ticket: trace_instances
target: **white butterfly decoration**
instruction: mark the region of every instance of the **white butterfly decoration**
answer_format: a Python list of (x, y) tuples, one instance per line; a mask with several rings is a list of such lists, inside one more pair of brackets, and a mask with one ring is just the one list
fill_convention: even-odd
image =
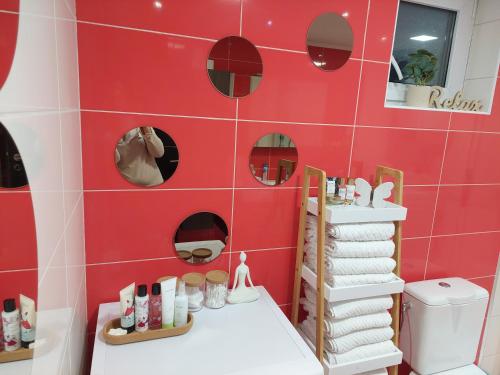
[(367, 181), (362, 178), (356, 178), (355, 183), (355, 191), (358, 195), (355, 200), (356, 205), (365, 207), (369, 205), (371, 200), (373, 208), (384, 208), (386, 205), (385, 199), (389, 198), (391, 196), (391, 192), (394, 186), (393, 182), (387, 182), (383, 183), (378, 186), (372, 191), (372, 187)]

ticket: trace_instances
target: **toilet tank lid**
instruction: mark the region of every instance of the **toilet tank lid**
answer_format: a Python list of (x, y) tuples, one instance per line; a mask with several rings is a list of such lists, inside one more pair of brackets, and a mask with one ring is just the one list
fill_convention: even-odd
[(405, 292), (427, 305), (438, 306), (451, 304), (456, 305), (469, 303), (478, 300), (488, 298), (489, 294), (487, 290), (462, 278), (446, 278), (409, 283), (405, 285)]

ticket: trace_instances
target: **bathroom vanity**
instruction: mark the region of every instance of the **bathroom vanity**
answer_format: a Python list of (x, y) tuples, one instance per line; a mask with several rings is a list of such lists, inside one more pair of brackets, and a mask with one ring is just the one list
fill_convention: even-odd
[(257, 287), (260, 293), (260, 299), (252, 303), (228, 305), (220, 309), (211, 309), (204, 307), (201, 311), (194, 313), (194, 326), (186, 335), (125, 345), (114, 346), (106, 344), (102, 337), (102, 328), (107, 321), (119, 316), (119, 303), (100, 304), (92, 362), (91, 375), (149, 373), (190, 374), (254, 374), (323, 375), (323, 367), (263, 286)]

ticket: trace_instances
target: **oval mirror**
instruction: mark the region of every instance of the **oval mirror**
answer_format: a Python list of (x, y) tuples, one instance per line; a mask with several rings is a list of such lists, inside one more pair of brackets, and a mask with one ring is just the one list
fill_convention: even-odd
[(350, 25), (345, 18), (338, 14), (334, 13), (325, 13), (314, 19), (308, 30), (306, 43), (308, 53), (314, 65), (319, 68), (326, 71), (330, 71), (338, 69), (344, 65), (351, 56), (353, 44), (353, 33)]
[(237, 97), (241, 97), (251, 94), (257, 87), (262, 77), (263, 67), (261, 57), (256, 47), (251, 42), (241, 37), (235, 36), (231, 36), (220, 40), (213, 46), (210, 52), (207, 63), (207, 68), (209, 77), (212, 83), (217, 90), (224, 95), (232, 98)]
[(178, 257), (186, 262), (196, 264), (200, 264), (209, 262), (217, 258), (225, 248), (228, 240), (228, 228), (222, 217), (210, 212), (200, 212), (192, 215), (185, 219), (179, 226), (176, 232), (174, 240), (175, 249)]
[(142, 126), (130, 130), (118, 140), (115, 150), (115, 162), (118, 170), (125, 179), (133, 184), (148, 187), (160, 185), (170, 178), (174, 173), (178, 165), (179, 155), (177, 147), (173, 139), (167, 134), (160, 129), (147, 126)]
[[(33, 310), (22, 309), (19, 316), (21, 324), (13, 324), (3, 321), (3, 329), (0, 323), (0, 352), (9, 352), (20, 351), (34, 341), (36, 321), (35, 312), (37, 305), (38, 269), (35, 223), (31, 194), (26, 174), (20, 153), (13, 139), (4, 125), (0, 123), (0, 260), (0, 302), (3, 311), (8, 306), (20, 309), (21, 295), (24, 302), (33, 306)], [(0, 362), (0, 374), (2, 366), (9, 366)], [(4, 360), (9, 360), (6, 355)]]
[(298, 159), (298, 155), (296, 147), (291, 138), (286, 135), (279, 133), (273, 133), (261, 137), (255, 144), (252, 149), (249, 162), (250, 170), (254, 177), (263, 184), (268, 185), (279, 185), (287, 181), (295, 171)]

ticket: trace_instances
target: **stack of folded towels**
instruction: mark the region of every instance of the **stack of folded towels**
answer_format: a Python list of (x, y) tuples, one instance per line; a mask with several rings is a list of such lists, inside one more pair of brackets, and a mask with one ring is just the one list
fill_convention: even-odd
[[(326, 224), (325, 249), (325, 281), (333, 287), (354, 286), (354, 285), (383, 283), (392, 281), (397, 277), (392, 273), (397, 263), (391, 258), (394, 253), (395, 246), (392, 240), (395, 229), (394, 223), (390, 222), (375, 223), (343, 224), (338, 225)], [(306, 223), (304, 252), (305, 252), (304, 262), (311, 270), (316, 271), (317, 257), (316, 251), (317, 235), (317, 217), (308, 214)]]
[[(325, 357), (331, 365), (340, 364), (396, 352), (396, 348), (391, 340), (395, 332), (391, 327), (392, 319), (390, 314), (387, 310), (392, 308), (393, 300), (391, 296), (385, 296), (331, 303), (325, 302), (325, 315), (323, 324), (325, 348)], [(316, 330), (316, 298), (315, 291), (305, 284), (305, 292), (306, 298), (301, 299), (304, 309), (308, 314), (307, 319), (301, 323), (302, 331), (308, 336), (311, 341), (315, 342)]]
[[(366, 223), (333, 225), (326, 223), (325, 250), (325, 280), (331, 287), (342, 287), (366, 284), (378, 284), (393, 281), (396, 277), (392, 272), (397, 264), (392, 258), (395, 248), (392, 238), (395, 230), (394, 223), (390, 222)], [(393, 301), (391, 296), (382, 296), (348, 301), (329, 303), (325, 301), (325, 315), (323, 323), (325, 335), (325, 354), (328, 361), (333, 365), (391, 353), (396, 350), (391, 340), (395, 332), (391, 329), (392, 318), (388, 310), (392, 308)], [(306, 298), (301, 299), (304, 309), (308, 314), (307, 319), (302, 322), (302, 330), (311, 340), (315, 342), (316, 324), (316, 292), (306, 284), (304, 288)], [(317, 220), (315, 216), (308, 215), (306, 225), (305, 237), (306, 241), (304, 263), (315, 272), (317, 263), (316, 245), (317, 241)]]

